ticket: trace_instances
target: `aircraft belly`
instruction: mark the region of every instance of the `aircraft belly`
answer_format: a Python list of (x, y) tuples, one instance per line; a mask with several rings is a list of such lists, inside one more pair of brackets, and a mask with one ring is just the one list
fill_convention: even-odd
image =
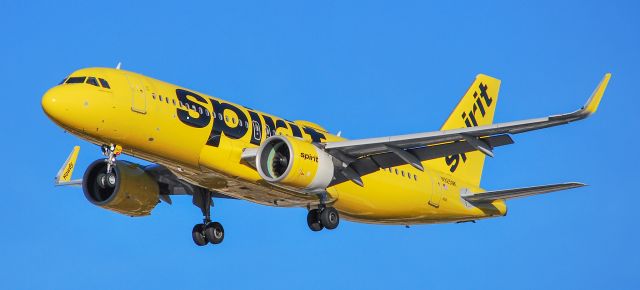
[(202, 169), (199, 173), (189, 174), (185, 172), (176, 174), (193, 183), (199, 186), (210, 189), (231, 197), (248, 201), (264, 205), (280, 207), (313, 207), (319, 205), (319, 198), (315, 195), (309, 195), (282, 188), (276, 187), (263, 181), (253, 182), (245, 180), (238, 177), (227, 176), (221, 173), (206, 169)]

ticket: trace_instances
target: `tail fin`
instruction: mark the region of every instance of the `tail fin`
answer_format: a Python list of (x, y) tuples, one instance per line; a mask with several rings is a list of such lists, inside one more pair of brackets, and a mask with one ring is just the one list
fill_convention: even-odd
[[(498, 95), (501, 81), (497, 79), (481, 74), (479, 74), (464, 95), (443, 125), (440, 130), (447, 130), (478, 126), (489, 125), (493, 123), (494, 113), (498, 99)], [(427, 166), (452, 175), (473, 185), (479, 186), (483, 168), (485, 156), (482, 152), (474, 151), (473, 152), (465, 153), (427, 161)]]

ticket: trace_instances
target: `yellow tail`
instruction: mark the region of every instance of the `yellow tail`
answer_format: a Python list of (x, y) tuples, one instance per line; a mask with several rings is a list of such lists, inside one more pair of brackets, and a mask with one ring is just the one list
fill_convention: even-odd
[[(501, 81), (497, 79), (481, 74), (479, 74), (446, 121), (443, 125), (440, 130), (447, 130), (479, 126), (488, 125), (493, 123), (495, 109), (498, 99), (498, 95)], [(451, 175), (464, 181), (474, 185), (479, 186), (483, 168), (485, 156), (482, 152), (476, 151), (470, 152), (427, 161), (427, 166)]]

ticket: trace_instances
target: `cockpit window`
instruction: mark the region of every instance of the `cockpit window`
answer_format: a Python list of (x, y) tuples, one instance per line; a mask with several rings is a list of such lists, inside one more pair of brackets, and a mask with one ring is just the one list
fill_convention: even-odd
[(66, 84), (79, 83), (84, 83), (86, 78), (87, 77), (69, 77), (66, 82)]
[(99, 86), (98, 83), (98, 82), (95, 77), (89, 77), (86, 82), (87, 83), (95, 86)]
[(105, 79), (99, 78), (100, 83), (102, 86), (103, 87), (109, 89), (110, 89), (110, 87), (108, 83)]
[(66, 82), (67, 78), (65, 78), (57, 85), (60, 85)]

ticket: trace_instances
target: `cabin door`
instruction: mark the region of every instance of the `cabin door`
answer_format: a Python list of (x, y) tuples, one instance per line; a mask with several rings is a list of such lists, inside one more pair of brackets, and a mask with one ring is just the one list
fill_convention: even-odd
[(437, 174), (431, 174), (432, 188), (429, 203), (431, 206), (438, 207), (442, 198), (443, 192), (443, 184), (440, 178)]
[(131, 107), (132, 111), (143, 114), (146, 114), (147, 110), (147, 104), (146, 100), (148, 93), (148, 89), (140, 79), (134, 76), (127, 76), (132, 93), (132, 103)]

